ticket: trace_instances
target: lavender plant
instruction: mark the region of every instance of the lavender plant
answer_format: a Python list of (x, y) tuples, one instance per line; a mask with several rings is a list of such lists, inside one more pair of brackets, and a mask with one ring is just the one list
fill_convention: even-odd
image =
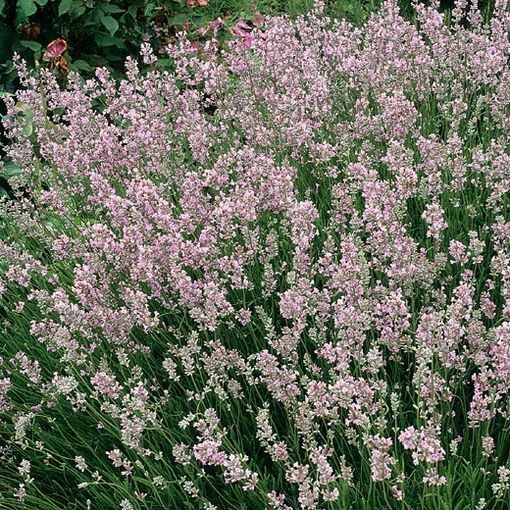
[(142, 46), (141, 63), (128, 58), (126, 79), (118, 84), (104, 68), (86, 82), (71, 71), (64, 88), (49, 71), (28, 72), (20, 59), (16, 63), (24, 88), (6, 100), (5, 128), (11, 141), (6, 151), (21, 173), (8, 177), (17, 200), (3, 200), (0, 247), (2, 331), (0, 392), (1, 436), (0, 505), (7, 509), (304, 509), (508, 509), (509, 496), (510, 278), (509, 143), (510, 123), (509, 14), (505, 0), (496, 0), (493, 16), (485, 21), (475, 3), (457, 2), (448, 24), (436, 5), (417, 4), (415, 25), (401, 18), (395, 0), (387, 0), (362, 28), (325, 17), (318, 3), (314, 11), (293, 21), (283, 16), (268, 19), (249, 36), (219, 47), (214, 39), (199, 48), (182, 38), (166, 50), (173, 67), (161, 69), (149, 45)]

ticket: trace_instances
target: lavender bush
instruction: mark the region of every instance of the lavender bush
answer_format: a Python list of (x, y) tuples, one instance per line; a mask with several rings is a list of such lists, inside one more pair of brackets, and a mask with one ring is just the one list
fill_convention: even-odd
[(103, 68), (88, 82), (70, 72), (65, 88), (48, 72), (28, 73), (20, 59), (16, 62), (24, 88), (7, 100), (8, 155), (20, 173), (9, 178), (16, 197), (3, 202), (0, 251), (2, 317), (0, 507), (7, 509), (170, 509), (432, 509), (507, 509), (509, 503), (510, 389), (510, 70), (508, 65), (510, 17), (505, 0), (497, 0), (492, 17), (486, 21), (475, 6), (459, 0), (448, 23), (433, 4), (416, 4), (416, 24), (403, 20), (394, 0), (387, 0), (362, 28), (324, 17), (319, 4), (311, 14), (291, 21), (285, 17), (270, 18), (250, 35), (221, 48), (212, 40), (199, 49), (183, 38), (167, 50), (173, 71), (161, 70), (149, 45), (142, 46), (142, 65), (131, 59), (126, 62), (127, 78), (118, 85)]

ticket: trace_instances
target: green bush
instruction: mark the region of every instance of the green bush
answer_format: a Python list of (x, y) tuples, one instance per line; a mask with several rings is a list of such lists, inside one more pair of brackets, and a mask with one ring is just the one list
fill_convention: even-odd
[[(215, 2), (205, 7), (190, 7), (185, 0), (166, 0), (162, 1), (130, 0), (0, 0), (0, 89), (11, 91), (16, 87), (15, 76), (11, 60), (14, 52), (19, 53), (31, 65), (42, 58), (47, 44), (60, 36), (68, 42), (67, 58), (71, 68), (87, 73), (99, 65), (108, 67), (112, 70), (121, 70), (126, 56), (138, 52), (141, 42), (146, 39), (162, 43), (167, 42), (176, 31), (184, 27), (197, 28), (205, 25), (219, 15), (229, 15), (229, 11), (242, 16), (249, 16), (250, 5), (244, 0)], [(271, 9), (271, 3), (263, 0), (254, 3), (252, 10), (262, 7), (266, 10)]]

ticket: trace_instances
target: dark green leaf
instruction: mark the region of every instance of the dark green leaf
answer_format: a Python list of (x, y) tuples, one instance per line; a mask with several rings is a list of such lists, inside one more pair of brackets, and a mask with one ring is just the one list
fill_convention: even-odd
[(147, 17), (152, 17), (155, 9), (156, 9), (156, 5), (151, 2), (148, 3), (144, 5), (144, 15)]
[(139, 6), (135, 4), (136, 5), (130, 5), (127, 12), (135, 19), (139, 8)]
[(68, 13), (71, 18), (74, 19), (78, 18), (85, 13), (86, 9), (86, 7), (83, 3), (79, 2), (81, 3), (73, 3)]
[(71, 64), (72, 67), (77, 69), (77, 70), (89, 72), (93, 71), (94, 69), (89, 63), (84, 60), (80, 59), (74, 60)]
[(172, 26), (180, 25), (184, 24), (188, 19), (187, 15), (183, 13), (181, 13), (177, 15), (172, 17), (168, 20), (169, 25), (174, 25)]
[(202, 27), (208, 24), (209, 22), (208, 18), (207, 18), (203, 16), (196, 16), (198, 17), (193, 17), (193, 25), (197, 27)]
[(18, 43), (22, 46), (30, 49), (35, 52), (40, 51), (42, 47), (41, 44), (35, 41), (23, 40), (22, 40)]
[(12, 177), (20, 174), (21, 173), (21, 169), (13, 162), (11, 161), (4, 163), (5, 173), (8, 177)]
[(111, 16), (104, 16), (100, 18), (102, 23), (112, 36), (113, 36), (118, 29), (120, 27), (116, 19)]
[(116, 47), (124, 50), (125, 46), (123, 40), (117, 37), (114, 37), (106, 33), (96, 32), (94, 38), (99, 47), (117, 46)]
[(101, 6), (101, 8), (103, 12), (113, 14), (121, 13), (125, 12), (125, 9), (123, 9), (115, 5), (111, 4), (106, 4)]
[(3, 62), (10, 60), (12, 54), (13, 48), (12, 49), (13, 42), (16, 37), (15, 33), (5, 22), (0, 22), (0, 61)]
[(72, 4), (72, 0), (61, 0), (61, 1), (58, 8), (58, 12), (59, 16), (61, 16), (67, 13), (70, 9)]
[(26, 20), (30, 16), (37, 12), (37, 8), (36, 3), (32, 0), (18, 0), (17, 4), (17, 8), (16, 23), (20, 23)]
[(157, 65), (162, 68), (169, 67), (173, 64), (173, 60), (168, 58), (161, 58), (157, 60)]

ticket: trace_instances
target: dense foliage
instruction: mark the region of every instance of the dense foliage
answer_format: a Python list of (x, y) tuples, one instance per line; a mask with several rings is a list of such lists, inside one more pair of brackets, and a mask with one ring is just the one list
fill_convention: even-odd
[[(125, 57), (137, 53), (142, 42), (150, 41), (153, 46), (165, 45), (172, 41), (177, 33), (184, 30), (193, 39), (198, 40), (206, 36), (207, 26), (219, 19), (224, 22), (223, 33), (217, 34), (218, 38), (229, 36), (231, 28), (241, 21), (250, 23), (253, 17), (261, 14), (265, 16), (285, 13), (292, 16), (309, 12), (314, 0), (0, 0), (0, 91), (13, 91), (17, 85), (17, 74), (12, 64), (13, 53), (20, 54), (32, 67), (40, 61), (49, 42), (60, 37), (68, 41), (70, 50), (66, 55), (72, 69), (86, 74), (92, 72), (96, 66), (106, 66), (112, 72), (121, 74)], [(380, 0), (328, 0), (325, 4), (325, 10), (330, 17), (345, 18), (359, 26), (380, 4)], [(415, 15), (411, 0), (398, 0), (403, 16), (409, 19)], [(479, 0), (481, 12), (491, 11), (491, 0)], [(441, 9), (451, 9), (453, 0), (441, 0)]]
[(73, 69), (83, 72), (91, 72), (97, 66), (107, 66), (113, 71), (121, 71), (126, 56), (137, 53), (142, 42), (147, 39), (156, 44), (167, 44), (180, 29), (195, 32), (220, 16), (227, 18), (231, 24), (244, 17), (249, 20), (258, 7), (266, 11), (271, 10), (271, 0), (259, 0), (251, 3), (245, 0), (226, 0), (221, 2), (202, 0), (112, 0), (0, 0), (0, 46), (1, 82), (4, 89), (12, 90), (16, 83), (16, 74), (11, 61), (14, 52), (22, 55), (31, 66), (41, 59), (48, 43), (60, 36), (69, 42), (69, 50), (67, 56)]
[(505, 510), (509, 502), (510, 454), (510, 172), (510, 14), (505, 0), (497, 0), (488, 21), (473, 4), (460, 0), (447, 23), (437, 4), (416, 6), (416, 24), (400, 16), (395, 0), (388, 0), (362, 27), (325, 17), (320, 4), (307, 16), (258, 19), (250, 26), (237, 25), (237, 38), (220, 44), (213, 35), (198, 44), (182, 36), (166, 48), (167, 67), (162, 68), (149, 43), (142, 46), (141, 62), (128, 58), (125, 78), (119, 84), (105, 67), (86, 80), (71, 71), (64, 80), (45, 67), (30, 71), (21, 59), (14, 60), (23, 88), (5, 99), (9, 194), (2, 202), (0, 254), (0, 301), (3, 326), (0, 342), (0, 507), (7, 509), (229, 509), (260, 510), (350, 509)]

